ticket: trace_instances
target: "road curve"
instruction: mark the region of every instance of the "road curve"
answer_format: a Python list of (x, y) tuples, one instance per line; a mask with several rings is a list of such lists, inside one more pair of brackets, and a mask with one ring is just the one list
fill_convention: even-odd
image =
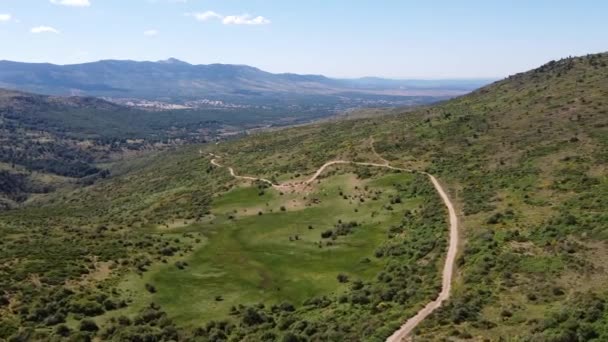
[(409, 319), (395, 332), (385, 341), (390, 342), (399, 342), (405, 340), (418, 325), (435, 310), (439, 308), (445, 300), (449, 298), (451, 290), (451, 285), (459, 240), (458, 227), (458, 219), (453, 205), (447, 194), (441, 185), (433, 175), (425, 173), (430, 179), (443, 201), (449, 212), (450, 234), (449, 246), (442, 275), (442, 289), (437, 298), (433, 301), (429, 303), (414, 316)]
[[(429, 303), (414, 316), (410, 318), (396, 331), (385, 341), (390, 342), (397, 342), (404, 341), (419, 324), (434, 311), (440, 307), (450, 296), (452, 279), (459, 240), (458, 227), (458, 218), (452, 202), (444, 189), (436, 178), (429, 173), (396, 167), (390, 165), (388, 161), (375, 152), (372, 139), (372, 148), (375, 154), (384, 163), (359, 162), (340, 160), (329, 161), (324, 164), (307, 180), (301, 183), (292, 183), (276, 184), (267, 179), (247, 176), (240, 176), (235, 173), (233, 167), (228, 167), (229, 172), (234, 178), (239, 179), (258, 181), (266, 182), (275, 188), (282, 190), (294, 187), (298, 185), (308, 185), (315, 181), (323, 172), (328, 167), (338, 164), (346, 164), (387, 168), (389, 169), (415, 173), (417, 172), (425, 175), (429, 178), (448, 210), (449, 216), (450, 234), (449, 245), (442, 274), (442, 289), (437, 298)], [(218, 167), (224, 167), (215, 160), (220, 156), (210, 154), (213, 158), (210, 163)]]
[[(237, 175), (232, 167), (227, 167), (231, 176), (237, 179), (240, 179), (254, 181), (261, 181), (267, 183), (272, 186), (276, 188), (280, 189), (284, 186), (277, 184), (276, 184), (269, 180), (268, 179), (248, 176), (243, 176)], [(211, 164), (217, 167), (223, 168), (224, 166), (220, 164), (215, 159), (220, 157), (216, 155), (211, 153), (209, 154), (214, 158), (210, 160)]]

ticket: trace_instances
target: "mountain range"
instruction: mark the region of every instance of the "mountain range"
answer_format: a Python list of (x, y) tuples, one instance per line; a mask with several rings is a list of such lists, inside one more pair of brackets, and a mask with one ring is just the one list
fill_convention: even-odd
[(489, 80), (395, 80), (369, 77), (356, 79), (336, 79), (318, 75), (302, 75), (289, 73), (273, 74), (251, 66), (224, 64), (194, 65), (173, 58), (157, 62), (121, 60), (105, 60), (89, 63), (70, 65), (58, 65), (46, 63), (25, 63), (9, 61), (0, 61), (0, 87), (9, 88), (54, 95), (85, 95), (118, 98), (134, 98), (169, 101), (197, 100), (202, 98), (238, 101), (243, 99), (267, 97), (304, 96), (347, 96), (365, 95), (410, 97), (414, 96), (449, 97), (463, 94), (488, 83)]

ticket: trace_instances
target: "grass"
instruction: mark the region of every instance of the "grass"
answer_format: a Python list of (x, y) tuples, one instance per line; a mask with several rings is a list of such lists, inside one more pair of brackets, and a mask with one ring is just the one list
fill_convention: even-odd
[[(1, 269), (0, 289), (21, 303), (11, 313), (0, 318), (0, 338), (11, 336), (20, 324), (41, 329), (50, 313), (63, 311), (76, 318), (73, 306), (59, 299), (64, 279), (91, 273), (89, 255), (101, 255), (103, 261), (115, 261), (114, 278), (76, 292), (71, 300), (95, 301), (102, 294), (134, 300), (126, 308), (108, 311), (113, 315), (127, 314), (139, 323), (126, 326), (104, 315), (102, 338), (129, 340), (154, 335), (157, 340), (177, 340), (167, 319), (140, 324), (161, 310), (149, 303), (156, 302), (181, 326), (180, 339), (259, 341), (264, 340), (309, 341), (382, 341), (405, 319), (438, 294), (446, 242), (446, 209), (427, 179), (419, 175), (397, 175), (378, 168), (339, 166), (328, 169), (315, 193), (304, 196), (250, 186), (230, 178), (226, 169), (210, 168), (207, 151), (222, 155), (222, 164), (233, 166), (240, 174), (280, 179), (304, 179), (329, 159), (377, 161), (369, 146), (372, 135), (376, 150), (393, 165), (428, 171), (440, 180), (459, 209), (463, 244), (458, 257), (455, 290), (449, 301), (418, 327), (417, 340), (479, 339), (492, 341), (507, 338), (546, 341), (608, 339), (608, 296), (603, 262), (608, 252), (608, 173), (608, 114), (608, 53), (553, 62), (535, 70), (514, 76), (473, 93), (435, 106), (383, 117), (343, 121), (292, 128), (202, 147), (202, 157), (194, 147), (142, 161), (146, 166), (81, 190), (60, 192), (44, 205), (0, 215), (0, 264), (9, 263)], [(355, 233), (337, 238), (334, 246), (315, 247), (321, 233), (341, 219), (366, 221)], [(354, 193), (355, 185), (365, 194), (366, 202), (344, 200), (339, 191)], [(336, 282), (336, 272), (344, 272), (367, 281)], [(408, 201), (387, 211), (391, 192)], [(44, 287), (38, 289), (27, 276), (37, 272)], [(398, 177), (414, 177), (400, 188), (393, 184)], [(180, 249), (170, 257), (159, 253), (168, 246)], [(155, 295), (142, 290), (147, 282), (157, 287)], [(385, 189), (379, 201), (373, 201), (374, 189)], [(176, 268), (176, 261), (189, 263), (183, 271)], [(287, 300), (295, 307), (272, 305)], [(308, 222), (321, 226), (308, 231)], [(371, 264), (358, 263), (370, 255)], [(107, 223), (110, 231), (96, 231)], [(203, 318), (214, 318), (203, 326)]]
[[(201, 231), (208, 240), (184, 260), (189, 264), (184, 271), (170, 264), (155, 268), (138, 281), (129, 276), (122, 288), (142, 289), (144, 281), (152, 283), (158, 291), (155, 295), (142, 294), (145, 299), (151, 298), (162, 306), (179, 325), (195, 326), (218, 317), (228, 317), (231, 307), (258, 303), (277, 304), (284, 302), (301, 305), (308, 299), (321, 295), (334, 295), (345, 290), (347, 285), (337, 282), (337, 274), (345, 274), (351, 279), (372, 280), (384, 266), (382, 261), (373, 257), (374, 251), (385, 238), (387, 225), (398, 223), (404, 209), (414, 207), (415, 199), (405, 200), (391, 211), (382, 208), (395, 192), (390, 186), (396, 182), (406, 186), (413, 178), (408, 174), (389, 174), (365, 181), (357, 180), (349, 173), (324, 179), (312, 193), (280, 195), (275, 189), (267, 189), (261, 197), (256, 187), (238, 187), (214, 199), (211, 211), (216, 217), (213, 223), (194, 225), (187, 228), (188, 232)], [(321, 232), (334, 226), (340, 219), (362, 223), (353, 234), (339, 237), (331, 246), (326, 246), (328, 239), (321, 239)], [(339, 194), (362, 193), (365, 186), (376, 191), (383, 191), (378, 200), (365, 202), (346, 200)], [(280, 205), (295, 200), (305, 201), (304, 197), (309, 198), (321, 198), (320, 204), (301, 207), (293, 210), (280, 211)], [(265, 206), (264, 215), (257, 215), (256, 209)], [(226, 218), (230, 214), (235, 214), (235, 219)], [(240, 215), (246, 211), (256, 215)], [(369, 262), (362, 261), (369, 257)]]
[[(374, 137), (376, 150), (393, 165), (429, 171), (440, 179), (461, 211), (462, 234), (465, 244), (461, 250), (456, 292), (448, 306), (431, 317), (419, 330), (419, 338), (431, 340), (462, 335), (498, 340), (506, 332), (485, 323), (503, 324), (494, 317), (483, 315), (484, 309), (512, 300), (511, 291), (537, 299), (525, 301), (522, 306), (537, 307), (541, 301), (546, 315), (560, 309), (578, 290), (608, 298), (606, 292), (579, 286), (580, 280), (562, 286), (568, 296), (551, 296), (553, 286), (564, 276), (574, 279), (586, 279), (588, 274), (601, 274), (587, 248), (606, 240), (607, 180), (608, 105), (606, 101), (608, 53), (551, 62), (535, 70), (518, 74), (462, 97), (434, 106), (398, 115), (339, 122), (329, 125), (315, 125), (252, 137), (217, 146), (228, 164), (235, 165), (242, 173), (264, 174), (269, 176), (295, 173), (309, 174), (325, 161), (333, 159), (370, 160), (375, 157), (367, 150), (370, 136)], [(531, 318), (524, 322), (510, 322), (522, 337), (548, 338), (554, 330)], [(593, 329), (599, 334), (599, 325)]]

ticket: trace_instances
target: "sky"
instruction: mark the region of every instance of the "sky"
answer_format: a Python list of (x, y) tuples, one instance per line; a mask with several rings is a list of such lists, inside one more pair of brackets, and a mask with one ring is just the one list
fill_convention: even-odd
[(549, 0), (458, 0), (205, 0), (0, 0), (0, 60), (70, 64), (107, 59), (160, 60), (173, 57), (195, 64), (221, 63), (250, 65), (272, 72), (288, 72), (343, 77), (373, 76), (404, 79), (499, 78), (536, 67), (550, 60), (608, 50), (608, 0), (579, 0), (575, 1)]

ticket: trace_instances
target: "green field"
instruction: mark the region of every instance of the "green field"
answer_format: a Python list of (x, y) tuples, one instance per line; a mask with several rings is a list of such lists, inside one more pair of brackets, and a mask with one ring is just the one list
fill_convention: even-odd
[[(170, 263), (156, 268), (137, 281), (129, 277), (123, 286), (134, 290), (134, 302), (151, 297), (179, 324), (195, 326), (218, 317), (228, 317), (231, 307), (241, 304), (251, 305), (257, 303), (276, 304), (287, 302), (298, 306), (314, 296), (336, 294), (344, 291), (348, 285), (337, 280), (338, 274), (345, 274), (349, 279), (372, 280), (382, 269), (385, 262), (374, 257), (374, 250), (386, 239), (387, 227), (398, 224), (406, 209), (412, 209), (420, 202), (416, 197), (403, 199), (401, 203), (391, 204), (392, 210), (385, 209), (392, 196), (398, 196), (393, 184), (399, 184), (406, 188), (412, 180), (411, 174), (389, 174), (366, 180), (360, 180), (350, 173), (324, 179), (311, 193), (281, 194), (275, 189), (265, 189), (262, 195), (259, 189), (252, 186), (238, 187), (217, 197), (213, 203), (211, 211), (214, 217), (212, 221), (175, 229), (172, 233), (202, 232), (208, 241), (183, 260), (188, 264), (183, 270)], [(341, 222), (357, 221), (358, 225), (351, 234), (323, 239), (320, 234)], [(158, 289), (154, 295), (144, 294), (140, 299), (141, 291), (147, 281)], [(140, 306), (135, 304), (129, 311)]]

